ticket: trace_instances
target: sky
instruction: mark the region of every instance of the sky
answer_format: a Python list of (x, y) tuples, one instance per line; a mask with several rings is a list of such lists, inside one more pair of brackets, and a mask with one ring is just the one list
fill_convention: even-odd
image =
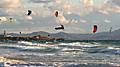
[[(93, 24), (98, 26), (98, 31), (96, 32), (105, 32), (109, 31), (111, 27), (115, 30), (120, 29), (120, 0), (1, 0), (0, 5), (0, 33), (1, 33), (5, 30), (10, 33), (13, 32), (21, 32), (19, 31), (26, 33), (38, 31), (44, 31), (52, 33), (62, 32), (71, 33), (92, 33)], [(65, 30), (61, 30), (57, 31), (53, 28), (60, 26), (58, 25), (62, 24), (65, 26)], [(32, 10), (32, 14), (29, 16), (26, 15), (28, 10)], [(57, 17), (54, 16), (55, 11), (59, 11), (59, 16)], [(11, 22), (9, 19), (9, 18), (13, 18)]]

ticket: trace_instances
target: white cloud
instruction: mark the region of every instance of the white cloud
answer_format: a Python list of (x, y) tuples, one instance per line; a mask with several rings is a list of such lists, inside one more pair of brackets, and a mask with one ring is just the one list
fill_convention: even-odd
[(0, 22), (4, 22), (8, 20), (7, 19), (6, 17), (0, 17)]
[(55, 2), (53, 6), (54, 6), (54, 9), (61, 10), (59, 11), (63, 12), (67, 14), (71, 14), (74, 13), (80, 15), (80, 16), (84, 16), (92, 12), (97, 11), (103, 14), (108, 15), (111, 13), (109, 12), (120, 12), (120, 8), (119, 7), (112, 4), (112, 2), (108, 2), (111, 0), (107, 1), (109, 0), (80, 0), (79, 4), (73, 4), (73, 1), (71, 0), (55, 0)]
[(68, 22), (70, 23), (78, 23), (80, 21), (73, 19)]
[(90, 7), (94, 5), (94, 4), (93, 0), (83, 0), (80, 2), (82, 2), (88, 7)]
[(99, 10), (100, 13), (107, 15), (109, 15), (109, 12), (105, 10)]
[(28, 20), (32, 20), (32, 16), (26, 16), (25, 18)]
[(48, 3), (53, 1), (55, 0), (30, 0), (30, 2), (37, 3)]
[[(14, 22), (18, 22), (20, 24), (15, 24), (16, 26), (16, 28), (13, 26), (11, 25), (13, 24), (7, 25), (15, 28), (12, 29), (19, 29), (18, 28), (19, 25), (19, 28), (29, 28), (29, 26), (33, 28), (35, 27), (36, 29), (40, 26), (43, 26), (43, 28), (39, 28), (39, 30), (47, 30), (46, 27), (49, 28), (50, 26), (53, 32), (54, 32), (54, 28), (52, 28), (54, 26), (58, 25), (59, 23), (67, 25), (70, 25), (65, 27), (70, 29), (69, 33), (70, 32), (72, 32), (70, 28), (68, 27), (72, 27), (74, 24), (76, 28), (73, 28), (73, 30), (77, 30), (74, 32), (85, 32), (84, 30), (82, 31), (80, 31), (81, 28), (86, 29), (86, 32), (88, 31), (91, 26), (89, 26), (95, 23), (101, 25), (107, 23), (113, 24), (111, 23), (115, 21), (116, 23), (120, 20), (118, 18), (117, 22), (116, 20), (113, 20), (117, 17), (113, 17), (112, 13), (120, 13), (120, 8), (118, 4), (114, 2), (112, 2), (113, 0), (109, 0), (111, 2), (108, 2), (108, 0), (105, 0), (104, 1), (103, 3), (99, 3), (99, 5), (95, 4), (96, 1), (99, 1), (97, 0), (27, 0), (1, 0), (0, 5), (1, 8), (0, 15), (7, 18), (12, 17), (17, 20)], [(59, 10), (61, 14), (59, 17), (59, 18), (54, 17), (54, 12), (55, 10)], [(28, 9), (32, 10), (32, 12), (31, 16), (26, 16), (26, 14)], [(24, 3), (22, 2), (21, 4), (21, 1), (24, 1)], [(109, 20), (109, 17), (111, 18), (113, 18)], [(76, 26), (79, 24), (79, 25), (77, 28)], [(4, 16), (3, 13), (6, 13)], [(30, 1), (32, 2), (27, 2)], [(30, 24), (33, 23), (35, 24)], [(105, 19), (106, 18), (108, 19)], [(94, 22), (95, 21), (97, 22)], [(29, 23), (26, 23), (27, 22)]]
[(1, 25), (3, 23), (15, 22), (17, 20), (9, 17), (0, 17), (0, 21)]
[(113, 21), (106, 19), (103, 21), (106, 23), (111, 23)]
[(80, 22), (83, 23), (87, 23), (89, 21), (82, 19), (80, 19)]
[(8, 13), (10, 11), (11, 12), (15, 9), (20, 7), (21, 5), (21, 0), (1, 0), (0, 6), (2, 6), (0, 8), (2, 8), (6, 10)]
[(23, 15), (24, 10), (23, 12), (24, 8), (23, 10), (22, 0), (1, 0), (0, 5), (0, 11), (4, 11), (4, 14), (1, 14), (1, 16), (12, 16), (12, 17), (16, 15)]
[(63, 24), (69, 23), (69, 22), (63, 15), (59, 15), (58, 18), (59, 22), (58, 20), (58, 23)]

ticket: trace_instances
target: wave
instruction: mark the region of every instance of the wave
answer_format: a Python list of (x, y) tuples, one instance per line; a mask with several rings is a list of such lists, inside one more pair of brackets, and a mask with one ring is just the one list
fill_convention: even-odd
[(40, 47), (55, 47), (55, 45), (51, 44), (46, 44), (51, 42), (47, 42), (43, 44), (44, 43), (36, 43), (25, 41), (18, 41), (17, 45), (18, 43), (18, 45), (27, 46), (31, 46), (35, 47), (33, 46)]
[[(16, 55), (18, 52), (18, 55), (21, 51), (24, 55), (25, 52), (34, 53), (39, 53), (43, 54), (44, 53), (48, 53), (45, 55), (52, 55), (50, 54), (55, 53), (59, 51), (60, 49), (56, 47), (53, 47), (53, 45), (49, 45), (45, 44), (35, 43), (24, 41), (19, 41), (15, 44), (0, 44), (0, 48), (3, 50), (6, 50), (3, 52), (5, 52), (9, 53), (16, 52)], [(9, 50), (9, 52), (6, 51), (7, 50)]]
[(17, 67), (21, 66), (19, 67), (23, 66), (32, 67), (30, 66), (35, 67), (39, 67), (37, 66), (42, 67), (56, 67), (60, 65), (62, 67), (117, 67), (119, 66), (108, 64), (63, 64), (65, 65), (61, 64), (57, 65), (58, 64), (50, 64), (36, 63), (28, 63), (16, 64), (6, 63), (5, 66), (13, 66)]
[[(4, 56), (9, 55), (9, 57), (18, 58), (18, 59), (21, 58), (31, 61), (37, 61), (39, 62), (41, 58), (50, 59), (52, 58), (52, 60), (58, 60), (65, 61), (63, 60), (68, 61), (75, 60), (77, 61), (82, 60), (101, 60), (99, 61), (103, 60), (107, 61), (109, 60), (113, 62), (120, 62), (120, 61), (115, 61), (115, 59), (116, 59), (120, 60), (120, 56), (119, 58), (120, 52), (120, 46), (118, 45), (110, 45), (106, 43), (105, 45), (100, 42), (92, 41), (94, 42), (83, 42), (85, 41), (81, 42), (78, 41), (74, 42), (56, 42), (58, 43), (52, 42), (40, 42), (24, 41), (18, 41), (15, 43), (16, 42), (12, 43), (8, 43), (7, 41), (7, 43), (3, 42), (5, 43), (0, 43), (0, 47), (1, 51), (0, 52), (0, 56)], [(69, 66), (68, 64), (67, 66)], [(24, 57), (26, 58), (23, 58)], [(36, 57), (38, 58), (35, 58)]]
[(71, 47), (69, 46), (73, 47), (86, 48), (94, 48), (99, 46), (101, 46), (97, 44), (99, 43), (90, 44), (92, 43), (80, 42), (75, 42), (71, 43), (60, 43), (59, 46), (67, 47)]
[(71, 63), (73, 64), (67, 64), (69, 63), (66, 64), (62, 63), (64, 64), (60, 63), (62, 64), (52, 64), (38, 63), (20, 63), (16, 64), (14, 63), (7, 62), (3, 63), (0, 63), (0, 66), (2, 66), (2, 64), (5, 64), (6, 67), (10, 67), (8, 66), (12, 67), (10, 66), (20, 67), (24, 66), (27, 67), (25, 66), (29, 67), (33, 66), (31, 67), (39, 67), (37, 66), (42, 67), (56, 67), (60, 65), (62, 67), (119, 67), (117, 65), (107, 64), (79, 64), (73, 63), (75, 64)]
[(25, 41), (19, 41), (15, 44), (7, 44), (0, 46), (0, 48), (10, 49), (20, 51), (35, 52), (50, 52), (51, 49), (51, 52), (55, 50), (60, 51), (58, 50), (66, 52), (67, 51), (71, 52), (74, 51), (72, 52), (77, 51), (91, 53), (106, 53), (111, 54), (109, 53), (114, 54), (120, 54), (120, 48), (118, 47), (111, 46), (111, 48), (108, 44), (108, 46), (100, 44), (99, 42), (89, 42), (91, 43), (87, 42), (78, 42), (64, 43), (60, 43), (62, 42), (55, 44), (57, 43), (53, 44), (52, 42), (47, 42), (43, 44), (44, 43), (36, 43)]

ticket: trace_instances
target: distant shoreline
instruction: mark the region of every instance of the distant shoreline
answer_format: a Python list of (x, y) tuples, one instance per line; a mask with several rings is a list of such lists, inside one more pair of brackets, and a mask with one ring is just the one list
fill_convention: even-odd
[(105, 40), (120, 40), (120, 29), (110, 32), (105, 32), (95, 33), (91, 34), (93, 33), (89, 34), (84, 34), (70, 33), (61, 32), (55, 33), (50, 33), (42, 31), (29, 33), (25, 34), (20, 32), (19, 34), (17, 33), (10, 33), (4, 32), (4, 34), (2, 34), (1, 33), (0, 38), (3, 37), (11, 37), (11, 38), (15, 37), (19, 37), (20, 39), (20, 37), (24, 38), (27, 37), (28, 39), (35, 36), (38, 36), (36, 37), (41, 36), (41, 39), (38, 40), (54, 40), (58, 38), (58, 39), (67, 40), (100, 40), (98, 41)]

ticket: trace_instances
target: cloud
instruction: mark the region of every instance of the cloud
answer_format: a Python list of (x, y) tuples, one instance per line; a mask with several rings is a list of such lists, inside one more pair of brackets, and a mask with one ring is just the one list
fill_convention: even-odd
[(5, 8), (10, 9), (11, 7), (11, 9), (20, 7), (21, 5), (21, 0), (1, 0), (0, 7), (0, 8), (4, 8), (5, 10)]
[(0, 9), (0, 16), (8, 16), (8, 14), (2, 9)]
[[(97, 12), (96, 11), (105, 15), (110, 15), (112, 13), (120, 13), (120, 6), (116, 5), (114, 2), (114, 0), (94, 0), (90, 0), (93, 1), (93, 5), (91, 7), (93, 10), (89, 13), (93, 12)], [(99, 4), (100, 5), (96, 5), (95, 2), (98, 2)], [(101, 1), (102, 3), (99, 2)], [(88, 8), (87, 6), (86, 8)], [(116, 0), (116, 1), (117, 1), (118, 0)], [(86, 4), (85, 3), (85, 5), (86, 5)]]
[(120, 0), (111, 0), (113, 3), (119, 6), (120, 6)]
[(7, 19), (6, 17), (0, 17), (0, 22), (4, 22), (8, 20)]
[(113, 21), (106, 19), (103, 21), (106, 23), (111, 23)]
[(94, 5), (93, 0), (84, 0), (80, 1), (82, 2), (88, 7), (90, 7)]
[[(77, 1), (71, 0), (55, 0), (55, 2), (53, 2), (53, 5), (49, 6), (49, 9), (53, 11), (55, 10), (59, 10), (60, 12), (68, 14), (75, 13), (75, 14), (84, 15), (88, 14), (91, 10), (91, 8), (85, 8), (84, 4), (79, 1), (81, 0), (75, 0)], [(89, 10), (88, 11), (88, 9), (89, 9)]]
[(5, 15), (10, 15), (16, 13), (17, 9), (21, 7), (22, 5), (21, 4), (21, 0), (1, 0), (0, 5), (0, 10), (5, 11), (3, 12), (7, 14)]
[(49, 3), (53, 1), (54, 0), (30, 0), (30, 2), (35, 3)]
[[(0, 16), (4, 17), (7, 19), (9, 19), (11, 17), (15, 19), (17, 21), (14, 21), (19, 23), (20, 24), (11, 23), (7, 23), (6, 25), (6, 29), (8, 29), (10, 28), (17, 31), (17, 28), (19, 32), (19, 29), (23, 30), (23, 28), (27, 28), (28, 29), (30, 28), (35, 31), (36, 30), (41, 30), (46, 31), (49, 27), (49, 31), (55, 32), (54, 27), (59, 24), (64, 24), (66, 28), (68, 28), (69, 29), (65, 30), (66, 33), (66, 31), (70, 32), (74, 32), (73, 30), (77, 30), (75, 32), (88, 32), (91, 28), (93, 24), (98, 24), (101, 28), (98, 29), (105, 30), (103, 29), (110, 26), (105, 26), (105, 24), (109, 23), (109, 25), (117, 27), (114, 25), (119, 25), (119, 18), (120, 8), (118, 3), (115, 3), (119, 1), (109, 0), (74, 0), (1, 0), (0, 5)], [(57, 10), (62, 14), (58, 17), (60, 18), (56, 18), (54, 15), (54, 11)], [(32, 10), (32, 12), (31, 16), (26, 16), (26, 13), (28, 9)], [(72, 31), (71, 31), (70, 27), (74, 27), (73, 28)], [(21, 6), (21, 1), (23, 1), (22, 4)], [(82, 29), (83, 29), (83, 31), (79, 31)], [(116, 15), (111, 15), (114, 14)], [(0, 28), (2, 28), (1, 26)], [(111, 2), (108, 2), (109, 1)], [(105, 19), (106, 18), (108, 19)], [(103, 26), (105, 27), (102, 27)], [(43, 28), (40, 28), (41, 27)]]
[(112, 12), (120, 12), (120, 8), (117, 6), (112, 4), (115, 2), (111, 2), (115, 0), (80, 0), (80, 2), (76, 3), (77, 0), (76, 1), (68, 0), (55, 0), (54, 5), (51, 7), (55, 7), (51, 9), (56, 9), (64, 13), (68, 14), (72, 14), (73, 13), (77, 14), (81, 16), (83, 16), (87, 15), (92, 12), (97, 11), (103, 14), (108, 15)]
[(70, 22), (68, 23), (78, 23), (80, 21), (73, 19), (68, 21)]
[(80, 22), (83, 23), (87, 23), (89, 21), (82, 19), (80, 19)]
[(60, 24), (65, 24), (70, 22), (64, 17), (64, 16), (61, 12), (60, 14), (59, 12), (58, 17), (55, 17), (57, 22)]
[(109, 15), (109, 12), (105, 10), (99, 10), (100, 13), (107, 15)]
[(32, 20), (32, 16), (26, 16), (25, 18), (28, 20)]
[(58, 19), (60, 24), (65, 24), (70, 22), (62, 15), (58, 17)]
[(0, 17), (0, 21), (1, 25), (3, 23), (15, 22), (17, 20), (12, 18), (6, 17)]

